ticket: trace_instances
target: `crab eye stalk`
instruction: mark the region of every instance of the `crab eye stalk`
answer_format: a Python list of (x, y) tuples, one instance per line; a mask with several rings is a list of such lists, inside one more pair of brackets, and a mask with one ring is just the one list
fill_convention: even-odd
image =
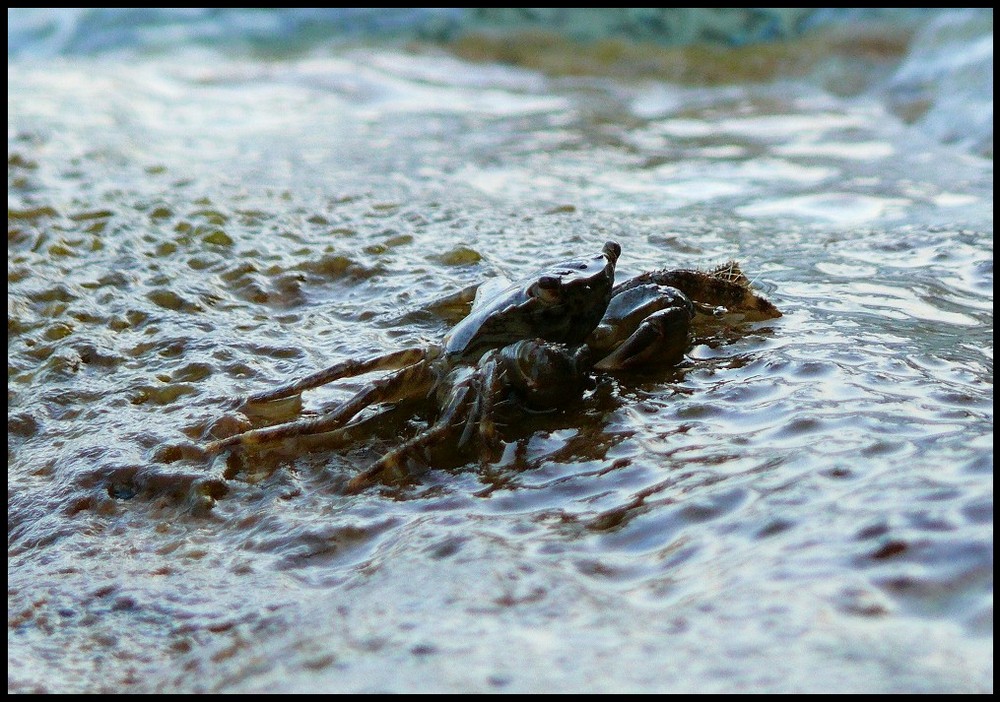
[(616, 262), (620, 256), (621, 252), (621, 247), (616, 241), (607, 241), (603, 247), (603, 252), (612, 262)]

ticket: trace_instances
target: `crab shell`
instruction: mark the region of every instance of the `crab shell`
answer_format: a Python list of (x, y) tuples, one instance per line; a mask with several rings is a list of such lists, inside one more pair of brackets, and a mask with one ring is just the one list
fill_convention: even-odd
[(537, 338), (547, 341), (574, 345), (581, 344), (598, 325), (608, 306), (614, 281), (615, 267), (622, 248), (614, 241), (605, 242), (601, 254), (557, 263), (477, 303), (471, 313), (454, 327), (443, 341), (447, 358), (475, 363), (487, 350), (503, 347), (519, 340)]

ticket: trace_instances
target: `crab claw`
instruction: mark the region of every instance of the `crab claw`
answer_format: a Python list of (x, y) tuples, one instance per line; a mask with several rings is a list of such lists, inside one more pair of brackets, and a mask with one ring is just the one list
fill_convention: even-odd
[(523, 405), (536, 411), (545, 411), (563, 406), (569, 398), (578, 396), (591, 386), (590, 369), (590, 354), (586, 347), (574, 350), (563, 345), (546, 342), (540, 339), (522, 340), (499, 351), (506, 379), (518, 394)]
[(691, 321), (691, 311), (685, 307), (671, 307), (654, 313), (642, 321), (634, 333), (610, 354), (595, 364), (593, 368), (604, 371), (623, 370), (645, 366), (666, 366), (675, 364), (682, 359), (688, 346)]

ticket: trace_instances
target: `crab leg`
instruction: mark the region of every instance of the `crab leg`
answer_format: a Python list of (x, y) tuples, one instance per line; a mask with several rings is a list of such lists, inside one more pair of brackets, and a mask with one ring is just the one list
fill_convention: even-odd
[(477, 425), (478, 435), (482, 445), (481, 458), (485, 461), (490, 462), (496, 459), (501, 452), (502, 443), (499, 437), (495, 416), (498, 406), (502, 404), (503, 397), (508, 388), (504, 381), (504, 371), (498, 367), (497, 361), (491, 359), (483, 370), (484, 376), (480, 393), (478, 412), (479, 418)]
[[(388, 453), (369, 468), (349, 481), (346, 490), (348, 494), (358, 493), (377, 482), (401, 482), (427, 470), (431, 452), (437, 445), (450, 444), (461, 452), (475, 436), (481, 443), (481, 460), (492, 461), (500, 451), (502, 445), (493, 414), (503, 402), (509, 388), (504, 381), (503, 372), (494, 358), (488, 358), (469, 379), (455, 386), (450, 396), (448, 405), (437, 422), (429, 429)], [(450, 440), (459, 429), (461, 433), (457, 441)], [(411, 467), (416, 462), (419, 468)]]
[(244, 399), (243, 404), (265, 403), (285, 398), (328, 383), (341, 378), (356, 376), (379, 370), (395, 370), (416, 364), (429, 356), (429, 350), (422, 348), (410, 348), (361, 360), (346, 360), (325, 369), (313, 373), (293, 383), (273, 389), (251, 394)]
[[(350, 480), (346, 487), (347, 494), (355, 494), (378, 482), (400, 482), (428, 470), (426, 463), (422, 463), (419, 469), (411, 469), (409, 458), (420, 451), (425, 453), (436, 445), (445, 442), (450, 434), (455, 431), (456, 417), (462, 411), (472, 392), (471, 401), (475, 403), (474, 394), (469, 386), (463, 385), (455, 389), (451, 397), (451, 401), (439, 420), (431, 427), (405, 443), (389, 452), (370, 467)], [(466, 424), (471, 420), (468, 416), (460, 422)]]
[(236, 445), (247, 446), (271, 443), (301, 436), (330, 432), (342, 427), (364, 408), (378, 402), (387, 403), (429, 394), (438, 381), (429, 361), (420, 361), (372, 383), (370, 387), (357, 393), (328, 414), (312, 419), (299, 420), (277, 425), (251, 430), (212, 442), (205, 449), (211, 454)]
[(725, 306), (732, 311), (745, 312), (749, 318), (760, 320), (774, 318), (782, 316), (775, 306), (750, 288), (750, 283), (734, 261), (710, 271), (684, 270), (662, 270), (647, 272), (616, 285), (611, 294), (616, 295), (637, 286), (649, 283), (655, 283), (678, 288), (694, 302)]
[(392, 426), (398, 429), (399, 421), (398, 415), (403, 405), (397, 404), (385, 408), (359, 419), (355, 419), (340, 428), (324, 433), (298, 437), (307, 450), (324, 450), (339, 449), (366, 441), (379, 432), (384, 431), (387, 426)]

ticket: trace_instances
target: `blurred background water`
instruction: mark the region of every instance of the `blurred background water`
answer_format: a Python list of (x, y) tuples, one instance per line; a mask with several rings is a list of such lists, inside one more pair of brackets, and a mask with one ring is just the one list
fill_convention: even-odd
[[(280, 10), (8, 10), (8, 691), (824, 691), (923, 692), (992, 691), (993, 10)], [(622, 243), (619, 279), (651, 268), (712, 266), (734, 257), (785, 317), (726, 329), (698, 341), (679, 368), (637, 378), (603, 379), (581, 405), (524, 426), (499, 464), (430, 471), (417, 486), (344, 495), (345, 481), (399, 441), (384, 433), (347, 449), (202, 460), (184, 447), (205, 442), (233, 396), (277, 385), (338, 360), (441, 338), (449, 324), (426, 311), (433, 299), (494, 275), (524, 275), (543, 262), (597, 250), (607, 238)], [(306, 411), (321, 411), (342, 389), (306, 397)]]

